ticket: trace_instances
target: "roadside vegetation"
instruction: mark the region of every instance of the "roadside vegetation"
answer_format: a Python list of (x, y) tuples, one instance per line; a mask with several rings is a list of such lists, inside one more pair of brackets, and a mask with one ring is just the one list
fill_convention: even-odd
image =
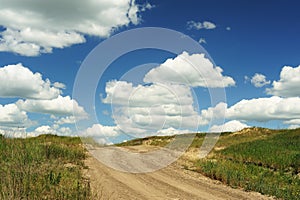
[(91, 199), (89, 180), (84, 178), (83, 171), (85, 167), (84, 160), (87, 156), (79, 138), (71, 137), (61, 137), (50, 135), (42, 135), (36, 138), (18, 139), (6, 138), (0, 135), (0, 199), (7, 200), (14, 199), (53, 199), (57, 200), (62, 199)]

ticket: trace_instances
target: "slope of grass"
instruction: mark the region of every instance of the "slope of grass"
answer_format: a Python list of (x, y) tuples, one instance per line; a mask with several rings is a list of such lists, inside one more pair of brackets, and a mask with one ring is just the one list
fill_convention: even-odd
[(91, 194), (90, 193), (89, 181), (83, 177), (82, 170), (85, 166), (83, 161), (86, 157), (86, 153), (79, 138), (62, 137), (47, 135), (43, 135), (36, 138), (20, 139), (13, 139), (0, 137), (0, 195), (0, 199), (85, 199), (89, 199)]
[(300, 128), (296, 131), (288, 130), (281, 134), (274, 135), (274, 136), (263, 139), (245, 143), (243, 143), (228, 147), (228, 148), (221, 152), (221, 155), (226, 159), (231, 159), (239, 162), (248, 163), (253, 163), (257, 165), (276, 170), (283, 171), (290, 171), (295, 174), (300, 173)]
[(234, 134), (222, 137), (220, 139), (217, 146), (223, 146), (223, 150), (214, 151), (211, 156), (207, 159), (198, 160), (195, 165), (198, 172), (200, 172), (214, 179), (216, 179), (234, 187), (241, 187), (247, 190), (255, 191), (285, 199), (300, 199), (300, 180), (299, 176), (300, 160), (300, 129), (294, 130), (271, 131), (266, 129), (259, 129), (248, 129), (247, 134)]

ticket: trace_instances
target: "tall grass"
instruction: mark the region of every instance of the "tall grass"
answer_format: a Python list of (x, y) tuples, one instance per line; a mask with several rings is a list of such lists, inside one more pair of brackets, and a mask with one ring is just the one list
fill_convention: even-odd
[(89, 181), (85, 179), (82, 173), (82, 169), (85, 167), (83, 160), (87, 157), (84, 149), (81, 145), (79, 138), (60, 137), (47, 135), (43, 135), (36, 138), (20, 139), (15, 139), (0, 137), (0, 195), (0, 199), (59, 199), (89, 199), (91, 195), (90, 190)]
[(269, 168), (276, 170), (285, 171), (290, 171), (295, 174), (300, 173), (300, 129), (296, 130), (288, 130), (281, 134), (278, 134), (267, 138), (246, 143), (242, 143), (237, 145), (232, 146), (224, 150), (221, 155), (225, 158), (245, 163), (252, 163)]

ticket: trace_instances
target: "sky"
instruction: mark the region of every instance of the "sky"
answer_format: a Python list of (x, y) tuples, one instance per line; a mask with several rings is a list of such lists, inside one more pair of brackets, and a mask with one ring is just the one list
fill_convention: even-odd
[[(226, 0), (222, 1), (182, 0), (151, 0), (145, 1), (117, 0), (113, 1), (105, 0), (58, 0), (45, 1), (31, 0), (0, 0), (0, 134), (16, 137), (34, 136), (45, 134), (91, 137), (102, 143), (113, 143), (137, 137), (143, 137), (151, 135), (168, 135), (192, 132), (206, 132), (237, 131), (246, 127), (257, 126), (269, 128), (300, 128), (300, 43), (299, 2), (295, 0), (276, 0), (250, 1)], [(181, 52), (172, 52), (165, 50), (171, 48), (172, 42), (165, 49), (141, 48), (118, 55), (122, 50), (134, 45), (153, 44), (160, 40), (162, 44), (172, 38), (172, 34), (176, 35)], [(147, 41), (147, 34), (137, 34), (127, 40), (135, 30), (149, 31), (148, 27), (155, 27), (157, 31), (169, 30), (170, 37), (162, 38), (161, 34), (148, 34), (152, 41)], [(184, 45), (191, 42), (200, 51), (191, 51)], [(102, 65), (111, 55), (116, 57), (108, 66)], [(90, 75), (81, 76), (88, 67)], [(98, 59), (90, 63), (93, 56)], [(98, 73), (103, 68), (103, 74)]]

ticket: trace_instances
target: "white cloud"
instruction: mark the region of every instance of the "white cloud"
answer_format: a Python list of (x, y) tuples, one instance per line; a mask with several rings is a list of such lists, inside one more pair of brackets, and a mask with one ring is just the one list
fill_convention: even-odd
[(300, 128), (300, 125), (291, 125), (287, 128), (290, 129), (295, 129)]
[(283, 98), (275, 96), (268, 98), (244, 99), (235, 104), (230, 107), (227, 106), (227, 104), (222, 102), (213, 107), (208, 108), (201, 111), (200, 118), (204, 121), (209, 121), (213, 115), (216, 119), (220, 119), (224, 117), (227, 119), (243, 121), (249, 121), (264, 122), (274, 120), (284, 120), (284, 124), (298, 124), (300, 117), (300, 98), (298, 97)]
[(89, 35), (101, 37), (107, 37), (117, 28), (131, 24), (137, 24), (141, 21), (139, 13), (153, 7), (149, 4), (141, 5), (137, 5), (134, 0), (119, 0), (115, 1), (103, 0), (88, 0), (84, 1), (80, 0), (73, 0), (72, 2), (65, 0), (54, 0), (41, 2), (38, 0), (25, 1), (21, 0), (10, 1), (4, 0), (0, 0), (0, 26), (7, 28), (0, 35), (0, 51), (6, 51), (15, 53), (26, 56), (35, 56), (43, 53), (47, 53), (51, 52), (53, 48), (62, 48), (85, 42), (84, 35)]
[(216, 27), (217, 26), (213, 23), (211, 22), (205, 21), (202, 23), (203, 27), (203, 28), (208, 29), (215, 29)]
[(73, 135), (74, 137), (73, 131), (68, 127), (62, 127), (57, 130), (59, 136), (60, 135), (69, 136)]
[(55, 124), (61, 125), (64, 124), (74, 124), (76, 121), (75, 116), (67, 116), (65, 117), (61, 117), (59, 120), (55, 121)]
[(28, 100), (30, 99), (24, 100), (19, 100), (17, 103), (18, 107), (23, 110), (29, 112), (39, 113), (43, 113), (53, 115), (69, 115), (69, 116), (73, 115), (73, 112), (76, 116), (80, 116), (83, 118), (87, 117), (87, 113), (84, 110), (84, 108), (78, 105), (77, 101), (72, 99), (68, 96), (64, 97), (60, 96), (58, 96), (58, 98), (50, 100)]
[(300, 96), (300, 86), (299, 88), (300, 82), (300, 64), (299, 66), (294, 68), (289, 66), (286, 66), (282, 68), (280, 75), (280, 80), (276, 81), (273, 81), (272, 85), (273, 87), (266, 90), (267, 93), (273, 95), (285, 97), (296, 97)]
[(157, 67), (151, 70), (146, 74), (144, 78), (144, 82), (153, 83), (165, 83), (186, 84), (190, 86), (196, 87), (196, 86), (212, 88), (222, 88), (235, 85), (235, 81), (231, 77), (222, 75), (223, 70), (219, 67), (214, 67), (213, 63), (209, 59), (205, 58), (205, 54), (194, 54), (190, 55), (186, 52), (183, 52), (182, 54), (173, 59), (167, 59), (164, 63)]
[[(298, 97), (283, 98), (275, 96), (268, 98), (262, 98), (252, 99), (248, 100), (244, 99), (237, 103), (226, 109), (225, 115), (226, 119), (231, 119), (243, 121), (253, 121), (262, 122), (274, 120), (286, 120), (284, 121), (292, 120), (300, 118), (300, 98)], [(219, 103), (217, 106), (201, 111), (201, 118), (207, 118), (211, 116), (212, 111), (215, 111), (215, 116), (224, 117), (224, 112), (218, 112), (218, 109), (222, 111), (221, 107), (226, 107), (226, 103)]]
[(23, 128), (18, 127), (14, 127), (0, 126), (0, 135), (3, 135), (10, 138), (16, 137), (19, 138), (23, 138), (27, 137), (28, 133), (27, 133), (25, 128), (21, 127)]
[(54, 82), (56, 83), (53, 83), (53, 85), (55, 88), (62, 89), (66, 89), (66, 85), (62, 83), (58, 82)]
[(11, 104), (3, 105), (0, 104), (0, 125), (7, 126), (24, 126), (28, 121), (28, 117), (25, 111), (21, 111), (15, 104)]
[(167, 129), (158, 130), (156, 134), (158, 136), (164, 136), (177, 135), (189, 133), (191, 132), (188, 130), (181, 130), (175, 129), (172, 127)]
[(133, 84), (125, 81), (117, 81), (113, 80), (115, 81), (110, 81), (106, 83), (106, 87), (105, 89), (106, 93), (106, 97), (102, 101), (107, 104), (122, 105), (140, 107), (150, 107), (154, 105), (160, 104), (164, 105), (165, 104), (171, 104), (190, 105), (194, 102), (191, 96), (191, 91), (189, 87), (182, 85), (166, 85), (154, 84), (146, 86), (141, 85), (133, 86)]
[(206, 44), (207, 43), (205, 39), (206, 38), (200, 38), (198, 42), (201, 44)]
[(27, 131), (26, 128), (14, 127), (1, 127), (0, 125), (0, 134), (9, 137), (18, 138), (35, 137), (43, 134), (47, 134), (65, 136), (75, 136), (73, 131), (68, 127), (51, 126), (47, 125), (42, 125), (32, 130), (34, 131)]
[(207, 121), (201, 121), (196, 110), (193, 106), (194, 100), (189, 87), (182, 85), (166, 85), (154, 84), (146, 86), (139, 85), (135, 86), (130, 83), (123, 81), (112, 81), (107, 83), (106, 88), (107, 97), (101, 101), (108, 104), (112, 103), (113, 109), (113, 116), (116, 123), (122, 131), (137, 134), (142, 134), (145, 132), (155, 132), (160, 129), (166, 129), (171, 127), (176, 128), (188, 128), (197, 127), (198, 124), (207, 124)]
[(217, 26), (213, 23), (208, 21), (201, 22), (189, 21), (187, 23), (188, 29), (194, 29), (198, 30), (203, 29), (215, 29), (216, 27)]
[[(226, 107), (221, 106), (214, 110), (208, 110), (207, 113), (202, 112), (200, 116), (196, 108), (190, 86), (215, 87), (223, 88), (235, 84), (234, 80), (231, 77), (223, 76), (221, 67), (214, 67), (212, 63), (202, 54), (196, 54), (190, 55), (184, 51), (182, 54), (174, 59), (169, 59), (161, 65), (149, 71), (144, 77), (144, 81), (151, 84), (143, 85), (137, 85), (135, 86), (131, 83), (123, 81), (108, 81), (105, 89), (106, 97), (102, 99), (102, 103), (111, 104), (113, 109), (112, 116), (116, 125), (122, 132), (139, 137), (161, 134), (174, 134), (186, 132), (192, 132), (200, 126), (208, 125), (215, 115), (220, 115), (225, 112)], [(206, 77), (199, 78), (199, 72)]]
[(62, 92), (56, 87), (51, 87), (51, 82), (47, 79), (43, 81), (41, 73), (34, 73), (25, 67), (21, 63), (16, 65), (8, 65), (0, 68), (0, 97), (17, 97), (33, 99), (52, 99), (57, 97)]
[(299, 119), (295, 119), (289, 120), (283, 122), (284, 124), (288, 124), (288, 126), (289, 124), (288, 129), (293, 129), (300, 128), (300, 117)]
[(78, 33), (72, 32), (46, 32), (43, 30), (34, 30), (27, 28), (22, 30), (7, 28), (8, 29), (0, 33), (0, 52), (2, 51), (13, 52), (25, 56), (36, 56), (42, 53), (51, 53), (53, 48), (64, 48), (70, 46), (74, 44), (84, 43), (85, 41), (84, 37)]
[(246, 124), (236, 120), (231, 120), (233, 121), (226, 122), (225, 124), (221, 125), (215, 125), (210, 128), (210, 132), (234, 132), (239, 131), (247, 127), (250, 127)]
[(271, 82), (266, 80), (266, 76), (265, 75), (256, 73), (251, 79), (251, 83), (256, 87), (262, 87), (266, 85), (271, 84), (269, 83)]
[(300, 126), (300, 119), (294, 119), (290, 120), (284, 121), (284, 124), (299, 124)]
[(143, 12), (144, 11), (149, 10), (155, 8), (155, 5), (151, 5), (150, 3), (147, 3), (143, 5), (140, 10)]
[(44, 134), (48, 134), (64, 136), (74, 136), (72, 130), (68, 127), (64, 127), (58, 128), (60, 127), (55, 127), (47, 125), (43, 125), (38, 127), (33, 131), (31, 132), (27, 132), (26, 135), (28, 137), (35, 137)]
[(226, 27), (226, 30), (229, 31), (231, 30), (231, 27)]
[(229, 118), (240, 119), (238, 120), (260, 121), (279, 120), (300, 118), (300, 98), (296, 97), (290, 98), (282, 98), (274, 96), (269, 98), (260, 98), (247, 100), (243, 100), (234, 105), (227, 109), (226, 116)]
[(223, 102), (219, 102), (215, 107), (210, 107), (206, 109), (202, 110), (201, 111), (201, 116), (202, 120), (207, 122), (207, 125), (209, 121), (214, 118), (224, 118), (226, 114), (227, 106), (227, 104)]
[(95, 124), (88, 128), (80, 134), (83, 137), (114, 137), (119, 135), (120, 133), (120, 129), (116, 126), (104, 126), (100, 124)]
[(36, 135), (45, 134), (55, 134), (56, 131), (49, 126), (48, 125), (45, 125), (41, 126), (35, 129), (34, 132)]

